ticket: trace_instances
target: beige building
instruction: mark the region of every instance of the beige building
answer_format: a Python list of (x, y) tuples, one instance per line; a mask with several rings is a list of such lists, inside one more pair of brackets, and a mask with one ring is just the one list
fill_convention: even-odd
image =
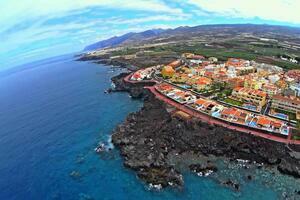
[(300, 112), (300, 99), (299, 99), (295, 97), (289, 97), (278, 95), (274, 95), (272, 98), (272, 108), (276, 108), (282, 110), (288, 111), (289, 112), (296, 113), (298, 115)]
[(241, 101), (246, 102), (252, 103), (259, 106), (264, 106), (266, 103), (266, 99), (267, 95), (265, 92), (258, 90), (251, 89), (242, 87), (238, 87), (234, 89), (233, 89), (231, 97), (234, 99)]

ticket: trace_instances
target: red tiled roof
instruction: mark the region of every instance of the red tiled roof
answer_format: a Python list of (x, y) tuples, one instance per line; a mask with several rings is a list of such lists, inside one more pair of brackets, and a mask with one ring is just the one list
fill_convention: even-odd
[(247, 88), (241, 87), (237, 87), (233, 89), (237, 92), (241, 92), (251, 94), (253, 94), (257, 96), (266, 97), (267, 95), (265, 92), (258, 90)]
[(197, 104), (202, 105), (207, 102), (207, 101), (203, 99), (199, 99), (194, 102)]
[(259, 117), (257, 123), (257, 124), (265, 126), (267, 125), (271, 125), (271, 120), (265, 117)]
[(211, 80), (209, 78), (201, 77), (197, 80), (196, 84), (201, 85), (206, 85), (211, 83)]
[(174, 88), (174, 87), (168, 84), (160, 84), (162, 85), (158, 85), (158, 88), (162, 90), (170, 90)]
[(294, 99), (287, 97), (279, 95), (273, 95), (272, 99), (274, 100), (283, 101), (290, 102), (288, 103), (300, 104), (300, 100), (299, 99), (295, 97)]
[(138, 72), (137, 72), (133, 74), (133, 77), (136, 78), (141, 78), (141, 74)]
[(237, 109), (235, 108), (225, 108), (224, 110), (223, 108), (222, 114), (225, 115), (234, 115), (236, 113)]

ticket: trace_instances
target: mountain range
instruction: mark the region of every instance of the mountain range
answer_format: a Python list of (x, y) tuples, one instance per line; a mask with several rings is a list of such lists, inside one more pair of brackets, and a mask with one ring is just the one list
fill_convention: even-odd
[(111, 38), (94, 43), (89, 45), (84, 48), (84, 51), (88, 51), (105, 48), (114, 47), (125, 45), (132, 45), (142, 43), (147, 43), (168, 42), (173, 41), (186, 40), (190, 38), (208, 38), (219, 39), (231, 37), (231, 38), (242, 35), (256, 37), (263, 37), (280, 40), (287, 40), (291, 42), (300, 43), (300, 28), (296, 27), (281, 26), (275, 25), (268, 25), (264, 24), (260, 25), (254, 24), (220, 24), (216, 25), (201, 25), (192, 27), (186, 26), (182, 26), (177, 28), (171, 29), (153, 29), (135, 33), (136, 32), (132, 32), (119, 36), (115, 36)]

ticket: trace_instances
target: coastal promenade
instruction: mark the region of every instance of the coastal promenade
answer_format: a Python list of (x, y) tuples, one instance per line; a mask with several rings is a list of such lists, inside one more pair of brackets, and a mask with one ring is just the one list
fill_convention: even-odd
[[(261, 131), (252, 129), (246, 127), (238, 126), (231, 124), (228, 122), (221, 121), (203, 113), (198, 112), (186, 106), (172, 100), (158, 92), (154, 86), (145, 86), (144, 88), (150, 90), (156, 97), (157, 98), (174, 107), (178, 109), (207, 123), (213, 125), (218, 125), (227, 128), (231, 130), (242, 132), (247, 134), (251, 134), (255, 136), (259, 137), (278, 142), (288, 144), (295, 144), (300, 145), (300, 141), (291, 139), (291, 131), (289, 134), (287, 138), (282, 138), (277, 136), (271, 135)], [(151, 82), (156, 83), (160, 83), (159, 81), (155, 80), (150, 80), (136, 81), (130, 80), (132, 73), (127, 76), (124, 79), (125, 82), (132, 83), (132, 84), (144, 82), (144, 83)]]

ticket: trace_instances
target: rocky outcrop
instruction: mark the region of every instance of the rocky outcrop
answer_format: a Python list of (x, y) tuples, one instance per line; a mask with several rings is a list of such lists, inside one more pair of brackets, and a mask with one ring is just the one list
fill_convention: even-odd
[(288, 158), (284, 158), (286, 159), (282, 159), (278, 166), (278, 170), (283, 173), (286, 174), (291, 175), (295, 177), (300, 178), (300, 165), (299, 160), (295, 160), (295, 159), (292, 160)]
[(147, 90), (144, 89), (145, 86), (151, 86), (155, 84), (154, 82), (148, 82), (132, 83), (124, 81), (124, 78), (130, 74), (131, 73), (122, 73), (116, 76), (111, 79), (115, 86), (114, 91), (125, 91), (129, 93), (131, 97), (136, 98), (140, 98), (146, 95)]
[[(299, 160), (290, 157), (289, 150), (284, 144), (278, 143), (251, 135), (230, 130), (223, 127), (210, 125), (192, 117), (185, 119), (172, 114), (175, 111), (167, 105), (153, 97), (152, 93), (146, 93), (146, 97), (144, 101), (144, 106), (139, 112), (130, 114), (125, 121), (117, 127), (113, 134), (112, 139), (113, 143), (119, 148), (124, 159), (125, 166), (136, 170), (139, 177), (148, 183), (159, 184), (164, 187), (170, 185), (182, 185), (183, 181), (180, 173), (172, 163), (173, 156), (189, 153), (200, 154), (206, 156), (210, 155), (223, 156), (233, 159), (241, 159), (253, 161), (267, 165), (278, 166), (278, 169), (283, 173), (299, 177)], [(199, 172), (209, 170), (217, 170), (212, 163), (205, 165), (189, 165), (192, 171)], [(234, 183), (233, 188), (238, 189)]]

